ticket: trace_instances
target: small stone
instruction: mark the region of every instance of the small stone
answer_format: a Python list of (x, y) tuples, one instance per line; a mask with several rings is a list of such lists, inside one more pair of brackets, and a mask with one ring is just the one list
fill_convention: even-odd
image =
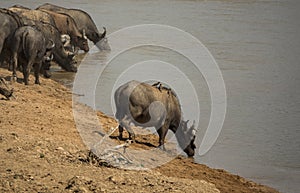
[(57, 150), (62, 151), (66, 151), (63, 149), (65, 148), (59, 147), (57, 148), (55, 149)]
[(4, 185), (5, 188), (10, 188), (10, 182), (6, 181), (6, 183)]
[(81, 186), (78, 188), (79, 192), (86, 193), (84, 192), (88, 192), (86, 188), (82, 186)]
[(11, 134), (16, 140), (18, 138), (18, 134), (14, 133), (11, 133)]
[(109, 181), (113, 182), (115, 184), (120, 184), (125, 183), (123, 178), (118, 176), (111, 176), (107, 179), (109, 179)]

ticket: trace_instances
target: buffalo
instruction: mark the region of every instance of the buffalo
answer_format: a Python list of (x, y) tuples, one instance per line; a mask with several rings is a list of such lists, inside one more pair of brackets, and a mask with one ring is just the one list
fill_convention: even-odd
[(37, 10), (32, 10), (28, 8), (17, 5), (15, 5), (9, 8), (8, 9), (16, 13), (21, 17), (24, 17), (35, 21), (39, 21), (44, 23), (48, 23), (52, 25), (55, 25), (55, 22), (51, 15), (50, 15), (47, 13)]
[[(26, 25), (27, 26), (33, 26), (42, 32), (47, 41), (52, 40), (54, 41), (55, 45), (53, 49), (54, 61), (65, 70), (68, 71), (73, 72), (77, 72), (77, 68), (76, 65), (77, 61), (75, 59), (75, 53), (70, 52), (65, 50), (64, 45), (61, 41), (61, 35), (56, 27), (48, 23), (42, 22), (35, 20), (30, 19), (26, 17), (22, 17), (16, 9), (12, 9), (12, 10), (17, 12), (12, 12), (11, 10), (3, 9), (5, 12), (9, 12), (9, 16), (12, 15), (14, 20), (12, 21), (20, 21), (17, 23), (21, 23), (18, 26), (18, 27)], [(49, 65), (45, 65), (47, 70), (47, 68)], [(26, 9), (21, 7), (22, 10), (23, 8), (26, 12)], [(51, 75), (46, 75), (47, 78)], [(10, 31), (13, 32), (16, 28), (13, 30)], [(21, 6), (16, 7), (19, 8), (19, 7)], [(5, 57), (1, 58), (2, 59)]]
[(6, 51), (8, 47), (8, 45), (11, 45), (11, 39), (13, 34), (17, 28), (23, 26), (23, 23), (21, 19), (14, 13), (7, 9), (0, 9), (0, 32), (1, 30), (0, 37), (0, 50), (1, 56), (0, 60), (1, 66), (5, 59), (4, 54), (4, 50)]
[(121, 139), (124, 126), (129, 134), (129, 138), (134, 140), (135, 136), (133, 131), (129, 125), (132, 123), (137, 126), (146, 127), (155, 127), (159, 136), (159, 144), (160, 148), (165, 149), (164, 144), (166, 135), (169, 129), (174, 132), (179, 145), (188, 156), (194, 156), (194, 151), (196, 147), (194, 143), (195, 139), (195, 131), (194, 124), (188, 129), (187, 122), (189, 121), (183, 121), (180, 104), (178, 99), (174, 92), (170, 89), (163, 87), (160, 89), (154, 86), (136, 81), (131, 81), (119, 87), (115, 92), (114, 96), (116, 107), (116, 112), (115, 116), (119, 123), (119, 136)]
[(52, 48), (56, 45), (51, 41), (47, 42), (42, 32), (35, 28), (30, 26), (24, 26), (17, 29), (14, 34), (12, 40), (12, 46), (11, 51), (12, 49), (13, 67), (13, 77), (16, 77), (16, 70), (18, 62), (22, 62), (22, 66), (25, 85), (28, 85), (28, 78), (32, 67), (34, 67), (35, 84), (40, 84), (39, 77), (39, 73), (41, 68), (42, 62), (50, 62), (51, 60), (50, 56)]
[(69, 9), (52, 4), (49, 3), (45, 3), (37, 8), (38, 9), (44, 9), (52, 11), (59, 13), (64, 13), (70, 15), (75, 21), (79, 30), (83, 33), (84, 30), (86, 35), (89, 40), (90, 40), (95, 44), (101, 49), (104, 50), (110, 50), (110, 47), (106, 38), (106, 30), (104, 27), (104, 32), (101, 34), (98, 30), (94, 22), (89, 14), (82, 10), (78, 9)]
[(64, 45), (61, 41), (61, 35), (57, 29), (57, 28), (49, 24), (39, 23), (41, 22), (35, 22), (35, 26), (41, 31), (42, 31), (46, 38), (47, 39), (53, 39), (53, 40), (55, 44), (55, 48), (53, 49), (54, 61), (56, 61), (58, 65), (62, 67), (64, 70), (72, 72), (77, 72), (77, 68), (76, 65), (77, 61), (75, 59), (75, 53), (72, 53), (65, 50)]
[(87, 53), (89, 50), (87, 38), (85, 34), (85, 30), (84, 29), (81, 33), (78, 29), (76, 23), (73, 18), (68, 15), (69, 14), (62, 13), (58, 13), (44, 9), (39, 9), (39, 10), (48, 14), (51, 15), (54, 20), (55, 24), (55, 25), (61, 34), (67, 34), (70, 36), (71, 40), (71, 44), (75, 46), (75, 49), (79, 48)]
[(55, 44), (55, 46), (53, 49), (54, 61), (65, 70), (71, 72), (77, 72), (77, 68), (76, 65), (77, 61), (75, 59), (75, 53), (70, 52), (65, 50), (64, 45), (61, 40), (62, 40), (62, 36), (61, 35), (56, 27), (49, 24), (31, 20), (25, 20), (26, 19), (23, 20), (26, 25), (34, 26), (38, 29), (43, 33), (46, 40), (53, 40)]
[(32, 10), (30, 8), (17, 4), (15, 5), (14, 5), (7, 9), (11, 10), (9, 11), (18, 12), (18, 13), (28, 10)]
[[(2, 24), (0, 27), (1, 31), (3, 32), (0, 36), (0, 46), (1, 58), (1, 65), (5, 60), (9, 60), (9, 63), (11, 62), (12, 53), (11, 52), (11, 47), (13, 44), (12, 39), (13, 35), (17, 28), (22, 26), (25, 25), (24, 20), (17, 14), (8, 9), (0, 9), (0, 15), (1, 13), (0, 21), (2, 18)], [(50, 63), (45, 61), (42, 66), (41, 71), (44, 75), (46, 77), (50, 77), (51, 75), (48, 70), (49, 70)], [(10, 67), (12, 66), (9, 64), (9, 68)]]

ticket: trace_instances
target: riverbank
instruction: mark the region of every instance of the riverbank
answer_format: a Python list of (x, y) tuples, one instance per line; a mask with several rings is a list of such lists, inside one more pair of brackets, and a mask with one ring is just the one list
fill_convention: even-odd
[[(72, 95), (71, 91), (53, 80), (41, 78), (41, 85), (33, 85), (34, 79), (31, 75), (29, 87), (17, 82), (13, 84), (15, 98), (8, 100), (0, 100), (1, 113), (0, 118), (0, 192), (107, 192), (225, 192), (278, 192), (272, 188), (258, 184), (220, 169), (212, 169), (204, 165), (194, 163), (192, 159), (180, 157), (158, 168), (148, 171), (138, 171), (122, 170), (93, 163), (88, 155), (89, 151), (82, 141), (75, 125), (72, 112)], [(107, 127), (116, 125), (115, 120), (99, 112), (99, 118)], [(11, 73), (4, 69), (0, 69), (0, 76), (8, 77)], [(156, 137), (152, 136), (151, 142), (155, 145)], [(17, 77), (23, 77), (20, 73)]]

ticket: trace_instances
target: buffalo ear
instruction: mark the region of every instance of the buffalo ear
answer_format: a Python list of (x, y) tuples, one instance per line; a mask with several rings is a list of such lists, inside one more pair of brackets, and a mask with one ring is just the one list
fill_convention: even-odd
[(193, 143), (192, 142), (191, 147), (192, 149), (196, 149), (196, 145)]
[(182, 122), (184, 122), (184, 126), (187, 127), (184, 129), (188, 130), (188, 124), (189, 120), (185, 121)]

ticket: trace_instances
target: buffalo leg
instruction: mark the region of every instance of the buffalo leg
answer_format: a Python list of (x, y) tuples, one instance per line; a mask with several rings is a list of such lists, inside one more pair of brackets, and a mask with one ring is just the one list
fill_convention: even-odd
[(4, 39), (2, 38), (0, 38), (0, 55), (1, 53), (0, 58), (0, 66), (2, 66), (4, 62), (5, 58), (2, 50), (3, 48), (4, 43)]
[(165, 151), (166, 150), (164, 145), (165, 141), (165, 138), (168, 131), (168, 126), (165, 124), (157, 130), (159, 137), (159, 147), (163, 150)]
[[(130, 123), (126, 118), (125, 116), (120, 122), (121, 123), (119, 123), (121, 127), (125, 127), (125, 128), (129, 134), (129, 139), (133, 140), (134, 142), (135, 140), (135, 135), (131, 127), (130, 128)], [(119, 128), (119, 133), (120, 131), (120, 126)], [(122, 131), (123, 133), (123, 130)]]
[(37, 63), (34, 65), (34, 70), (35, 80), (35, 84), (40, 84), (39, 77), (40, 68), (41, 64)]
[(23, 68), (23, 72), (24, 80), (25, 85), (28, 85), (29, 84), (28, 79), (29, 81), (29, 77), (30, 71), (33, 65), (33, 63), (30, 59), (27, 64), (28, 65), (24, 64)]
[(13, 78), (13, 80), (16, 80), (17, 79), (16, 68), (17, 70), (18, 61), (18, 57), (16, 52), (14, 52), (12, 58), (12, 68), (13, 74), (12, 72)]
[(123, 133), (124, 129), (120, 124), (119, 127), (119, 139), (122, 140), (123, 138)]
[(23, 70), (23, 74), (24, 80), (25, 85), (28, 85), (29, 73), (27, 70), (27, 66), (26, 69), (24, 66)]

